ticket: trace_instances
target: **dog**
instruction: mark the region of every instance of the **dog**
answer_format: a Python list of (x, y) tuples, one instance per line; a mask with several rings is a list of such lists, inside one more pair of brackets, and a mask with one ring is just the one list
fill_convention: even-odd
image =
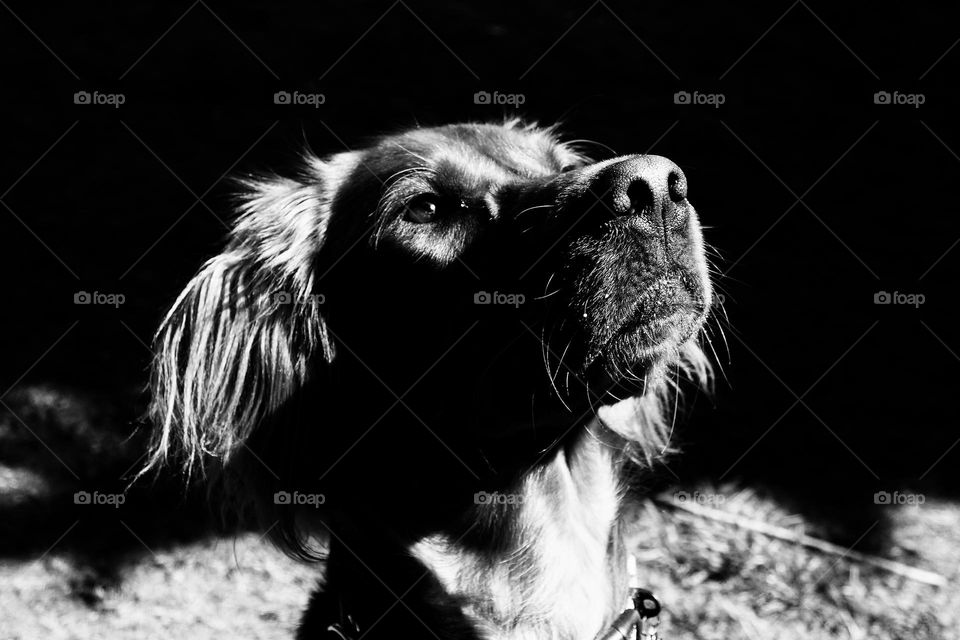
[(599, 636), (621, 611), (629, 580), (621, 514), (632, 473), (647, 468), (669, 448), (670, 413), (681, 378), (707, 385), (710, 367), (700, 344), (713, 297), (701, 229), (680, 167), (658, 155), (625, 155), (594, 162), (551, 128), (512, 120), (413, 129), (377, 138), (364, 148), (320, 158), (307, 152), (296, 175), (241, 177), (238, 215), (223, 252), (206, 262), (172, 305), (155, 338), (151, 416), (156, 425), (147, 470), (170, 465), (192, 480), (222, 487), (242, 512), (251, 507), (277, 544), (296, 557), (323, 560), (325, 574), (300, 623), (297, 638), (411, 637), (585, 640)]

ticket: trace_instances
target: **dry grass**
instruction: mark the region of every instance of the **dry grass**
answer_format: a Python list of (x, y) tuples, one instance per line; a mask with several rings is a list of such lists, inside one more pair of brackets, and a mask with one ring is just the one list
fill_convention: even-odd
[[(936, 571), (949, 580), (944, 588), (929, 586), (885, 571), (727, 524), (646, 501), (637, 511), (636, 543), (642, 581), (658, 594), (666, 609), (663, 627), (672, 639), (726, 640), (735, 639), (790, 640), (828, 638), (937, 640), (960, 637), (960, 509), (955, 505), (928, 501), (923, 507), (890, 507), (890, 547), (885, 552), (886, 557), (903, 559), (904, 563)], [(750, 490), (687, 488), (688, 495), (719, 497), (710, 507), (799, 532), (810, 531), (807, 523)]]
[[(635, 541), (642, 580), (664, 603), (663, 635), (673, 640), (806, 640), (823, 638), (941, 640), (960, 637), (960, 510), (954, 505), (936, 502), (893, 509), (889, 557), (939, 572), (950, 580), (945, 588), (929, 586), (893, 574), (646, 500), (636, 511)], [(0, 638), (104, 638), (119, 639), (244, 637), (249, 638), (288, 638), (315, 580), (316, 568), (293, 563), (251, 533), (235, 538), (198, 541), (145, 555), (109, 582), (83, 564), (55, 552), (41, 559), (0, 562), (0, 609), (4, 612)], [(687, 489), (690, 494), (725, 496), (715, 508), (797, 531), (804, 529), (804, 522), (749, 490)]]
[(257, 535), (249, 534), (233, 539), (199, 541), (147, 556), (112, 580), (65, 555), (51, 554), (40, 560), (0, 563), (0, 640), (51, 640), (84, 639), (125, 640), (235, 638), (266, 640), (289, 638), (316, 580), (316, 569), (294, 563), (261, 541)]
[[(136, 457), (138, 444), (125, 438), (128, 427), (103, 409), (108, 403), (56, 389), (38, 387), (8, 396), (7, 401), (30, 427), (0, 411), (0, 571), (0, 640), (93, 638), (143, 640), (158, 638), (289, 638), (319, 573), (318, 568), (294, 563), (253, 534), (213, 538), (199, 513), (153, 490), (130, 494), (123, 509), (75, 507), (71, 493), (79, 488), (111, 488)], [(949, 579), (944, 587), (934, 587), (879, 569), (676, 508), (674, 491), (679, 490), (725, 513), (826, 539), (828, 534), (800, 515), (792, 514), (771, 497), (738, 487), (685, 486), (667, 491), (665, 500), (640, 502), (634, 513), (633, 540), (639, 560), (641, 583), (654, 591), (664, 604), (663, 635), (672, 640), (757, 640), (864, 639), (945, 640), (960, 638), (960, 505), (928, 498), (923, 506), (885, 507), (877, 513), (881, 520), (864, 540), (876, 554), (907, 565), (934, 571)], [(85, 477), (82, 486), (69, 472)], [(851, 542), (865, 531), (854, 531)]]

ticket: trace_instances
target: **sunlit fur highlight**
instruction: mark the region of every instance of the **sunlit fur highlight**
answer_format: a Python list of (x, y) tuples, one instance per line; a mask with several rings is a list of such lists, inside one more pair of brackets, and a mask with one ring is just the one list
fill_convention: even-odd
[[(224, 251), (207, 262), (176, 299), (157, 332), (152, 372), (150, 417), (156, 426), (144, 472), (173, 465), (189, 478), (223, 468), (242, 452), (257, 429), (298, 429), (300, 425), (274, 423), (278, 409), (304, 387), (317, 364), (335, 364), (336, 355), (319, 306), (314, 301), (315, 260), (326, 239), (331, 198), (356, 157), (349, 152), (324, 160), (307, 155), (301, 180), (258, 176), (242, 179), (237, 218)], [(660, 374), (649, 379), (641, 394), (604, 409), (585, 426), (582, 437), (521, 476), (515, 490), (525, 498), (524, 507), (510, 513), (477, 507), (471, 529), (484, 530), (490, 547), (480, 550), (444, 536), (424, 538), (405, 551), (431, 571), (442, 589), (434, 594), (434, 606), (463, 613), (477, 636), (515, 640), (590, 638), (620, 610), (623, 581), (619, 516), (626, 485), (624, 470), (634, 464), (648, 469), (669, 452), (682, 380), (709, 387), (711, 367), (694, 335), (663, 359)], [(284, 520), (270, 535), (291, 553), (309, 558), (308, 541), (323, 537), (323, 524)], [(557, 146), (568, 162), (581, 163), (585, 157), (557, 140), (555, 130), (508, 120), (504, 127), (520, 128)], [(245, 499), (269, 511), (272, 497), (253, 485), (239, 485)], [(384, 199), (401, 197), (387, 188)], [(387, 186), (405, 179), (399, 174)], [(309, 453), (291, 452), (292, 459)]]
[(160, 428), (154, 432), (147, 469), (155, 468), (173, 456), (188, 476), (207, 467), (211, 457), (224, 464), (263, 422), (306, 381), (315, 355), (331, 361), (334, 351), (313, 295), (313, 261), (322, 242), (326, 225), (324, 196), (316, 189), (287, 179), (242, 179), (244, 190), (238, 210), (239, 215), (224, 252), (208, 261), (183, 290), (164, 319), (156, 335), (152, 373), (150, 417)]

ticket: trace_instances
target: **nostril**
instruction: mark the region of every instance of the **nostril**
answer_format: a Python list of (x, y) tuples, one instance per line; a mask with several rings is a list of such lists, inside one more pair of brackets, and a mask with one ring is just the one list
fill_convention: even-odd
[(629, 215), (640, 215), (653, 209), (655, 202), (653, 193), (646, 181), (639, 179), (634, 181), (628, 186), (627, 193), (630, 203)]
[(673, 202), (678, 203), (682, 202), (687, 197), (687, 183), (685, 177), (681, 172), (675, 171), (671, 171), (668, 177), (668, 189), (670, 198)]

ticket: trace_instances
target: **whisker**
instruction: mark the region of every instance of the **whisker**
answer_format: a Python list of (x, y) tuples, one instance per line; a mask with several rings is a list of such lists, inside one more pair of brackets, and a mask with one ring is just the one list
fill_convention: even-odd
[(541, 349), (544, 362), (550, 381), (551, 386), (560, 401), (568, 411), (572, 411), (565, 401), (564, 396), (559, 390), (556, 385), (555, 380), (556, 375), (559, 374), (559, 363), (558, 365), (556, 373), (552, 372), (549, 362), (549, 355), (550, 351), (549, 346), (549, 340), (546, 338), (545, 333), (546, 329), (544, 329), (541, 334)]
[(554, 278), (558, 274), (554, 270), (549, 276), (544, 287), (544, 293), (541, 295), (534, 298), (536, 300), (543, 300), (547, 299), (560, 292), (563, 288), (558, 288), (552, 291), (549, 291), (549, 288)]
[(396, 179), (400, 176), (413, 172), (433, 173), (433, 169), (426, 167), (418, 166), (402, 169), (394, 173), (385, 180), (384, 183), (388, 183), (392, 180)]
[[(558, 364), (558, 374), (559, 372), (559, 368), (563, 365), (563, 361), (572, 343), (572, 338), (567, 344), (560, 356)], [(566, 391), (569, 395), (569, 370), (568, 368), (566, 379)]]
[(723, 364), (720, 360), (719, 356), (713, 344), (713, 340), (707, 332), (703, 332), (703, 337), (708, 345), (721, 372), (721, 374), (725, 382), (729, 385), (730, 383), (729, 379), (726, 374)]
[(612, 157), (619, 155), (614, 149), (604, 144), (594, 140), (581, 138), (581, 139), (568, 140), (565, 143), (570, 145), (583, 144), (591, 145), (608, 151)]
[(538, 209), (552, 209), (556, 208), (555, 205), (547, 204), (543, 205), (537, 205), (529, 207), (523, 210), (516, 214), (516, 218), (518, 218), (524, 214)]
[(545, 300), (561, 292), (563, 289), (556, 289), (556, 290), (543, 294), (544, 295), (534, 297), (534, 300)]

